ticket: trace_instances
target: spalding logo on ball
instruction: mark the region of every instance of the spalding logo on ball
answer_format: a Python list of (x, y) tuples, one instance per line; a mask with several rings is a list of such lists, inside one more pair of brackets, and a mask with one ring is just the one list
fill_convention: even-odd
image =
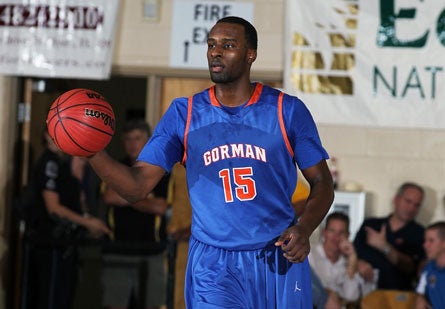
[(74, 156), (90, 156), (104, 149), (110, 142), (115, 130), (115, 116), (111, 106), (102, 95), (97, 92), (92, 90), (79, 88), (68, 91), (59, 96), (53, 103), (49, 111), (46, 122), (49, 134), (57, 146), (64, 152)]

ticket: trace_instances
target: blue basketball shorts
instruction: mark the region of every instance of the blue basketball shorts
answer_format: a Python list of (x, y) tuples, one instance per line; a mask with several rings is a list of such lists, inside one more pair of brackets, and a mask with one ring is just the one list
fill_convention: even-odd
[(275, 247), (273, 243), (262, 249), (238, 251), (233, 251), (219, 248), (202, 243), (192, 237), (190, 242), (185, 284), (185, 299), (187, 308), (200, 309), (200, 308), (211, 309), (223, 308), (232, 309), (284, 309), (291, 308), (312, 309), (312, 299), (310, 269), (307, 259), (303, 262), (298, 264), (292, 263), (283, 257), (283, 252), (280, 247)]

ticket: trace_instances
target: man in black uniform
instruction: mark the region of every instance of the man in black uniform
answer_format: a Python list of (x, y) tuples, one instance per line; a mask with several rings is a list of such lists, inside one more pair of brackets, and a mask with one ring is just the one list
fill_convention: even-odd
[(33, 192), (34, 202), (30, 211), (26, 234), (26, 244), (29, 249), (28, 261), (29, 271), (26, 275), (29, 281), (26, 287), (27, 295), (25, 299), (27, 308), (43, 308), (47, 309), (70, 308), (73, 299), (77, 278), (77, 258), (76, 241), (82, 231), (88, 231), (91, 237), (98, 238), (111, 233), (105, 223), (98, 219), (88, 215), (85, 203), (85, 193), (82, 189), (82, 184), (86, 163), (85, 158), (71, 157), (61, 152), (54, 143), (47, 132), (43, 132), (43, 140), (46, 147), (34, 166), (30, 185)]

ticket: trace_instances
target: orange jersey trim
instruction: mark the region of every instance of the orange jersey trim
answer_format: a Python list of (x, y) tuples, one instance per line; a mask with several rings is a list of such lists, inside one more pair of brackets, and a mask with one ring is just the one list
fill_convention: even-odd
[(260, 96), (262, 92), (263, 86), (263, 84), (259, 83), (257, 83), (253, 93), (250, 99), (247, 103), (246, 106), (252, 105), (258, 101)]
[[(263, 86), (264, 85), (260, 83), (256, 83), (256, 85), (254, 91), (251, 96), (249, 100), (246, 104), (245, 106), (248, 106), (253, 104), (257, 102), (262, 92)], [(209, 94), (211, 105), (219, 107), (221, 107), (221, 105), (217, 99), (216, 96), (215, 90), (215, 86), (213, 86), (209, 88)]]
[(185, 164), (187, 157), (187, 142), (189, 127), (190, 126), (192, 110), (193, 96), (190, 96), (188, 99), (188, 104), (187, 119), (185, 128), (184, 133), (184, 142), (183, 140), (184, 146), (184, 152), (181, 164), (185, 165)]
[(211, 86), (213, 87), (210, 87), (209, 91), (210, 101), (211, 105), (219, 107), (221, 107), (221, 105), (217, 99), (216, 97), (215, 90), (215, 86)]
[(293, 156), (294, 158), (294, 152), (291, 146), (284, 123), (282, 108), (282, 104), (284, 93), (282, 92), (280, 92), (278, 99), (278, 116), (280, 127), (283, 137), (285, 144), (292, 158)]

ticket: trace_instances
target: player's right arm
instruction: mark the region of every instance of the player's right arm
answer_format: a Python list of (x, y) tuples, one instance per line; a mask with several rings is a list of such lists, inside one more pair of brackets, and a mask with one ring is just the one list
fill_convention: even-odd
[(156, 185), (161, 179), (165, 175), (166, 171), (161, 167), (140, 161), (131, 167), (121, 163), (111, 157), (104, 151), (101, 151), (88, 158), (90, 164), (96, 173), (107, 185), (121, 196), (127, 200), (130, 204), (134, 204), (148, 198), (150, 194)]
[(133, 205), (147, 199), (155, 187), (165, 174), (165, 173), (171, 169), (176, 162), (180, 162), (184, 154), (183, 137), (187, 114), (187, 98), (180, 98), (174, 100), (157, 125), (150, 140), (144, 147), (140, 153), (136, 163), (130, 167), (110, 157), (105, 151), (101, 151), (88, 158), (89, 162), (99, 177), (111, 188)]
[(161, 197), (157, 197), (152, 194), (145, 199), (135, 204), (130, 204), (127, 200), (120, 196), (117, 192), (110, 188), (107, 185), (105, 191), (103, 195), (103, 199), (106, 204), (116, 207), (132, 207), (142, 212), (149, 213), (157, 215), (164, 215), (168, 207), (166, 199)]

